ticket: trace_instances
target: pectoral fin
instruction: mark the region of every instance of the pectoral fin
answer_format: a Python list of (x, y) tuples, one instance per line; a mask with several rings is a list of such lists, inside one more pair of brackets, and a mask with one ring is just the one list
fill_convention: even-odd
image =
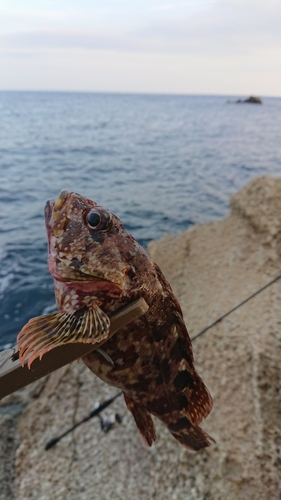
[(41, 359), (44, 354), (57, 346), (69, 343), (90, 343), (94, 344), (106, 339), (109, 333), (110, 321), (108, 317), (97, 305), (90, 309), (82, 309), (70, 312), (58, 312), (33, 318), (22, 328), (17, 337), (19, 358), (23, 367), (27, 357), (31, 354), (28, 360), (28, 369), (34, 360), (39, 357)]

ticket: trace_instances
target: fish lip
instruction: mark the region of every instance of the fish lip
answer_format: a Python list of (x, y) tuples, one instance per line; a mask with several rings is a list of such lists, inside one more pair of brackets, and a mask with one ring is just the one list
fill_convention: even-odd
[[(67, 283), (84, 283), (103, 282), (111, 284), (115, 286), (119, 286), (121, 288), (119, 285), (111, 281), (104, 278), (94, 277), (93, 275), (93, 277), (84, 273), (80, 273), (82, 277), (82, 279), (77, 279), (77, 277), (74, 279), (61, 277), (52, 273), (53, 277), (57, 280), (56, 281)], [(84, 277), (86, 277), (89, 279), (84, 279)]]
[(50, 228), (50, 221), (52, 216), (53, 210), (55, 204), (55, 200), (51, 199), (47, 201), (45, 206), (44, 213), (45, 217), (45, 221), (47, 228)]
[(111, 281), (104, 279), (90, 279), (86, 281), (82, 280), (81, 281), (76, 278), (72, 280), (69, 278), (63, 278), (54, 274), (53, 273), (53, 278), (58, 282), (65, 284), (69, 288), (76, 290), (77, 293), (88, 293), (93, 294), (93, 293), (97, 294), (107, 289), (107, 293), (111, 293), (118, 294), (119, 297), (123, 292), (123, 288), (119, 285)]

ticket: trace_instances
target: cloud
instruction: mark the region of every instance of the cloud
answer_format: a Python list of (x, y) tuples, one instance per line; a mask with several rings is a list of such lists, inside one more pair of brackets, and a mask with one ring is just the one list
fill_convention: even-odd
[(153, 24), (142, 29), (139, 33), (142, 37), (152, 40), (158, 40), (158, 44), (184, 50), (190, 49), (208, 52), (217, 51), (217, 53), (224, 52), (239, 52), (252, 48), (281, 45), (281, 3), (269, 1), (267, 5), (254, 4), (251, 0), (243, 3), (238, 0), (234, 2), (229, 2), (220, 1), (203, 10), (178, 18), (174, 17), (161, 22)]
[[(145, 91), (157, 91), (194, 92), (220, 92), (243, 93), (242, 88), (251, 88), (249, 83), (253, 80), (252, 93), (280, 95), (280, 70), (281, 44), (281, 0), (204, 0), (172, 1), (151, 0), (120, 2), (105, 0), (100, 11), (86, 9), (85, 0), (81, 0), (81, 11), (73, 9), (74, 0), (70, 0), (69, 11), (59, 10), (63, 0), (56, 2), (57, 10), (44, 20), (44, 11), (37, 13), (21, 23), (19, 17), (13, 26), (6, 23), (5, 31), (1, 38), (1, 52), (5, 65), (5, 88), (15, 88), (22, 79), (18, 74), (26, 76), (25, 88), (39, 88), (44, 88), (49, 78), (48, 88), (70, 88)], [(67, 78), (63, 80), (61, 67), (65, 67)], [(24, 15), (28, 17), (28, 8)]]
[[(98, 49), (110, 49), (115, 48), (121, 50), (126, 50), (132, 41), (129, 37), (122, 33), (103, 32), (89, 33), (73, 31), (34, 31), (34, 32), (10, 34), (1, 36), (2, 45), (9, 49), (26, 48), (24, 49), (45, 48), (71, 48)], [(135, 43), (133, 48), (137, 48)]]
[(242, 2), (238, 0), (220, 0), (216, 2), (200, 2), (200, 9), (185, 9), (183, 13), (179, 7), (189, 4), (184, 2), (154, 6), (154, 9), (164, 9), (174, 12), (171, 16), (161, 18), (155, 17), (148, 20), (140, 26), (130, 26), (124, 22), (123, 26), (112, 29), (110, 27), (89, 29), (88, 24), (86, 29), (61, 26), (56, 23), (52, 26), (48, 22), (48, 29), (30, 30), (23, 32), (8, 33), (2, 36), (2, 45), (8, 49), (23, 48), (75, 48), (129, 51), (193, 53), (218, 54), (232, 53), (241, 54), (248, 53), (254, 50), (281, 46), (281, 3), (274, 0), (268, 0), (266, 5), (250, 0)]
[(260, 53), (248, 58), (222, 56), (216, 59), (203, 55), (197, 55), (133, 52), (134, 51), (97, 50), (87, 51), (83, 49), (36, 49), (27, 51), (33, 57), (17, 57), (12, 64), (9, 59), (2, 59), (2, 67), (1, 88), (17, 90), (59, 90), (115, 92), (136, 92), (175, 93), (186, 94), (190, 93), (240, 95), (248, 96), (252, 93), (263, 96), (268, 95), (280, 95), (280, 80), (281, 74), (276, 65), (272, 65), (266, 54)]

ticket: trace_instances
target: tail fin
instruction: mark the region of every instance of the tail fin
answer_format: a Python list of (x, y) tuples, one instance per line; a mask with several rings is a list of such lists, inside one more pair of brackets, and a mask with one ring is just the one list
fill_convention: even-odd
[[(188, 449), (196, 451), (209, 446), (213, 443), (215, 443), (214, 439), (204, 432), (199, 426), (202, 420), (208, 415), (212, 408), (213, 403), (211, 395), (200, 377), (194, 370), (193, 377), (193, 385), (192, 389), (184, 388), (182, 392), (187, 394), (187, 403), (180, 413), (176, 414), (171, 414), (170, 419), (173, 415), (173, 421), (167, 422), (169, 430), (176, 440)], [(183, 378), (186, 372), (184, 371), (179, 371), (178, 379)]]
[(191, 426), (187, 424), (186, 427), (181, 426), (182, 428), (178, 430), (172, 430), (171, 427), (175, 427), (178, 423), (177, 424), (173, 424), (168, 427), (171, 433), (175, 439), (188, 449), (193, 451), (197, 451), (203, 448), (208, 447), (213, 443), (216, 441), (203, 431), (199, 426), (195, 427)]

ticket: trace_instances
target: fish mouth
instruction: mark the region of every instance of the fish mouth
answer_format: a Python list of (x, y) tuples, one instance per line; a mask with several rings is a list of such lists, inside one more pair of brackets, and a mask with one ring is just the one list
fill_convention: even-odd
[(123, 293), (123, 288), (121, 285), (107, 279), (92, 275), (80, 272), (70, 268), (65, 268), (64, 272), (62, 272), (62, 269), (57, 269), (53, 264), (51, 258), (48, 262), (48, 266), (51, 274), (55, 282), (65, 284), (69, 288), (74, 289), (76, 292), (96, 294), (105, 293), (114, 296), (119, 296)]
[(120, 296), (123, 291), (122, 287), (112, 282), (105, 280), (97, 280), (93, 279), (88, 281), (64, 281), (68, 288), (74, 289), (77, 292), (88, 293), (93, 294), (98, 294), (105, 293), (114, 296)]
[[(70, 284), (75, 287), (88, 289), (93, 288), (97, 289), (106, 287), (121, 291), (122, 290), (122, 286), (106, 278), (84, 273), (76, 270), (71, 267), (65, 266), (64, 265), (62, 260), (56, 258), (56, 263), (54, 264), (51, 258), (48, 261), (48, 266), (51, 274), (56, 281), (64, 283)], [(60, 268), (58, 268), (58, 264), (62, 264)]]

